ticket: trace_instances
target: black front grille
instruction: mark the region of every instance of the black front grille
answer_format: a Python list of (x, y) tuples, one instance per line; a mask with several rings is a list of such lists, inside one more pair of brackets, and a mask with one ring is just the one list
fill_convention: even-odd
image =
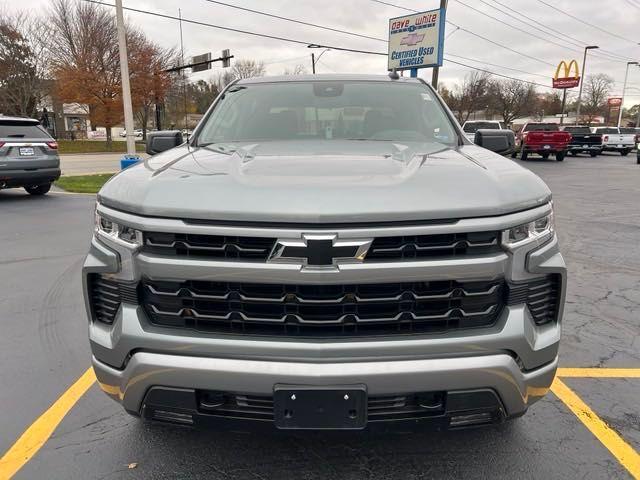
[(201, 331), (255, 335), (306, 336), (349, 336), (427, 333), (490, 326), (495, 323), (504, 303), (504, 280), (475, 282), (441, 281), (378, 284), (320, 285), (257, 284), (201, 281), (160, 281), (142, 280), (140, 287), (140, 302), (144, 307), (152, 323), (164, 326), (194, 329)]
[(437, 257), (449, 257), (478, 255), (498, 252), (502, 251), (499, 242), (499, 232), (476, 232), (410, 236), (386, 237), (379, 237), (374, 240), (365, 260), (366, 262), (379, 261), (390, 261), (419, 259)]
[[(409, 236), (380, 237), (375, 238), (365, 258), (364, 262), (404, 261), (437, 257), (450, 257), (478, 255), (501, 252), (499, 232), (469, 232), (446, 234)], [(276, 242), (277, 238), (208, 235), (158, 232), (145, 232), (142, 250), (151, 254), (233, 260), (254, 261), (266, 261)]]
[[(430, 417), (444, 414), (446, 394), (445, 392), (428, 392), (424, 393), (405, 394), (382, 396), (370, 396), (367, 400), (367, 416), (369, 422), (417, 419)], [(198, 408), (200, 412), (206, 414), (239, 419), (274, 421), (274, 406), (273, 397), (222, 392), (200, 391), (198, 395)]]
[(150, 253), (162, 255), (196, 257), (205, 257), (232, 260), (236, 259), (243, 260), (266, 261), (275, 243), (276, 238), (248, 237), (224, 236), (193, 234), (145, 232), (144, 237), (143, 251)]
[(509, 284), (508, 305), (526, 303), (528, 309), (536, 324), (541, 325), (549, 323), (553, 321), (557, 318), (559, 305), (561, 276), (557, 274), (552, 274), (547, 276), (524, 282)]

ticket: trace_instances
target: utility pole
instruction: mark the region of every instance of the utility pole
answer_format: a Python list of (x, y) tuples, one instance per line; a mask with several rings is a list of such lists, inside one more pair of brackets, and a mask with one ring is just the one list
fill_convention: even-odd
[(315, 68), (315, 54), (313, 53), (311, 53), (312, 67), (312, 73), (314, 74), (316, 73)]
[(118, 40), (120, 63), (122, 86), (122, 91), (125, 125), (126, 132), (127, 158), (137, 157), (135, 146), (135, 141), (134, 124), (130, 85), (126, 39), (123, 11), (122, 4), (122, 0), (116, 0), (116, 16)]
[[(182, 75), (183, 98), (184, 110), (184, 120), (185, 124), (184, 128), (188, 133), (188, 121), (187, 104), (186, 83), (186, 79), (184, 69), (181, 73)], [(180, 35), (181, 57), (181, 62), (184, 66), (184, 53), (183, 34), (181, 13), (181, 9), (179, 7), (179, 27)]]
[(579, 94), (577, 102), (576, 115), (576, 120), (575, 124), (577, 125), (579, 122), (581, 106), (581, 99), (585, 77), (586, 63), (587, 51), (591, 49), (597, 49), (600, 47), (592, 45), (593, 46), (586, 46), (584, 50), (583, 62), (582, 66), (582, 70), (580, 82)]
[[(432, 81), (431, 83), (434, 89), (437, 91), (438, 87), (439, 67), (437, 66), (432, 69)], [(440, 0), (440, 10), (442, 15), (443, 10), (446, 10), (448, 1), (446, 0)], [(417, 69), (416, 72), (415, 76), (417, 76)], [(412, 76), (414, 76), (412, 71)]]
[(617, 126), (619, 129), (621, 122), (623, 109), (625, 93), (630, 65), (638, 65), (638, 61), (633, 61), (631, 62), (627, 62), (622, 92), (622, 97), (618, 115)]

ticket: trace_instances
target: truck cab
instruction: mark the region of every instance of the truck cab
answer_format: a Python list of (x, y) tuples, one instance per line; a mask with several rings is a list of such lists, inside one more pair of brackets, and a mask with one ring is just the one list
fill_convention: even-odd
[(462, 127), (465, 137), (472, 142), (476, 141), (475, 140), (475, 135), (476, 131), (480, 129), (501, 130), (505, 130), (504, 122), (489, 120), (480, 120), (478, 121), (474, 120), (472, 121), (466, 121)]

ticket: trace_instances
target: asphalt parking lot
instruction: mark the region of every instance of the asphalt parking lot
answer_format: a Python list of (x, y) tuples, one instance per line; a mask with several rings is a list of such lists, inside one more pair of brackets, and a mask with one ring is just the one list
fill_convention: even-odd
[[(118, 405), (107, 398), (87, 375), (88, 391), (78, 387), (76, 404), (71, 394), (55, 413), (64, 418), (59, 425), (50, 421), (27, 430), (88, 369), (90, 357), (79, 273), (91, 234), (94, 196), (53, 193), (43, 198), (32, 197), (20, 190), (0, 191), (0, 279), (1, 361), (0, 372), (0, 470), (1, 480), (16, 466), (16, 479), (118, 479), (122, 478), (299, 479), (546, 478), (632, 478), (640, 473), (640, 258), (640, 167), (633, 156), (568, 157), (563, 163), (533, 159), (522, 164), (540, 175), (552, 189), (561, 247), (570, 272), (561, 357), (561, 382), (524, 417), (506, 425), (466, 431), (343, 435), (319, 433), (293, 434), (194, 430), (155, 424), (146, 424), (125, 414)], [(22, 437), (47, 439), (39, 450)], [(42, 429), (53, 429), (52, 436), (42, 435)]]

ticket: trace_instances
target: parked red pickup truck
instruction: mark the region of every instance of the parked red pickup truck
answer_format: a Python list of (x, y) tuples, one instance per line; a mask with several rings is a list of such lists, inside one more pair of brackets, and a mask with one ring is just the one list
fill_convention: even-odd
[(547, 159), (550, 155), (554, 155), (557, 161), (563, 161), (567, 153), (572, 136), (569, 132), (560, 131), (558, 124), (552, 123), (526, 123), (516, 136), (516, 149), (512, 156), (514, 158), (519, 154), (521, 160), (526, 160), (531, 153), (536, 153)]

